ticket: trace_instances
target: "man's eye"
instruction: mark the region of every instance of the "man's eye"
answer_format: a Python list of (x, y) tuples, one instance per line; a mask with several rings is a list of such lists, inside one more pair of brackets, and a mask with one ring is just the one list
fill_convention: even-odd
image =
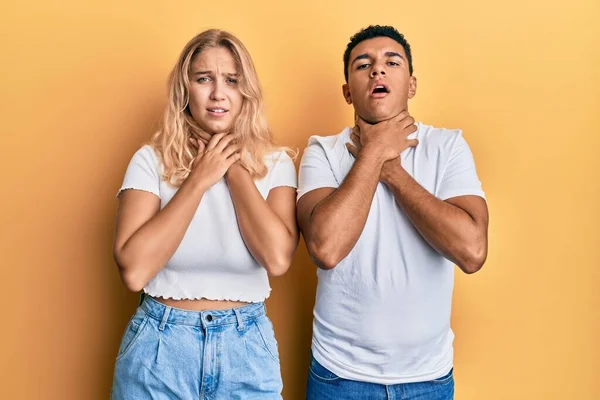
[(358, 66), (357, 69), (363, 69), (371, 65), (367, 63), (368, 64), (363, 64)]
[(399, 64), (395, 62), (390, 61), (389, 63), (388, 61), (388, 65), (394, 66), (398, 66)]

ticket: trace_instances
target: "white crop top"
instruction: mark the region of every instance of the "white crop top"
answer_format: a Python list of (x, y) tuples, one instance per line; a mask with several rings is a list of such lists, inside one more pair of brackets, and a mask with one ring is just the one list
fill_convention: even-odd
[[(179, 246), (164, 268), (145, 286), (144, 292), (152, 296), (176, 299), (201, 299), (258, 302), (264, 301), (269, 295), (271, 290), (266, 270), (255, 260), (245, 245), (240, 232), (232, 199), (225, 179), (222, 179), (205, 192), (198, 208)], [(162, 173), (161, 162), (151, 145), (145, 145), (136, 152), (129, 164), (120, 192), (127, 189), (134, 189), (150, 192), (160, 197), (162, 210), (179, 189), (161, 179)], [(297, 187), (297, 177), (294, 165), (290, 157), (283, 151), (267, 154), (265, 161), (268, 171), (267, 175), (263, 178), (255, 180), (255, 184), (262, 196), (266, 199), (271, 188), (283, 186)]]

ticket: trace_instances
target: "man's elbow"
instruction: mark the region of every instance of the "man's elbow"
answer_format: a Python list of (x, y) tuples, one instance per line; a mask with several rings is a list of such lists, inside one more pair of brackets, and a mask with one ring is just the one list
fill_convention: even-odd
[(474, 246), (467, 250), (466, 254), (459, 266), (466, 274), (473, 274), (479, 271), (483, 266), (487, 258), (487, 245), (480, 245), (478, 246)]
[(340, 262), (343, 258), (332, 249), (328, 249), (327, 247), (322, 245), (318, 245), (314, 243), (308, 243), (307, 248), (310, 256), (314, 263), (320, 268), (324, 270), (330, 270), (336, 267)]

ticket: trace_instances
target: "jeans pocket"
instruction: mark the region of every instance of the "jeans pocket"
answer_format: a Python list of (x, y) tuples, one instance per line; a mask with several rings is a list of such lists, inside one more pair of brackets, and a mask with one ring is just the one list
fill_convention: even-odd
[(444, 385), (449, 383), (453, 381), (453, 369), (451, 369), (449, 373), (439, 378), (435, 379), (431, 381), (432, 383), (440, 385)]
[(263, 315), (253, 320), (254, 324), (258, 331), (260, 338), (261, 343), (264, 348), (272, 359), (279, 362), (279, 358), (278, 347), (276, 339), (274, 333), (274, 329), (272, 324), (266, 315)]
[(311, 375), (316, 379), (322, 382), (328, 383), (336, 381), (340, 379), (340, 377), (333, 373), (316, 361), (316, 360), (311, 354), (311, 358), (309, 370)]
[(127, 326), (124, 334), (122, 338), (116, 360), (119, 360), (126, 355), (140, 336), (144, 329), (147, 324), (149, 317), (144, 311), (138, 308), (135, 313), (131, 318)]

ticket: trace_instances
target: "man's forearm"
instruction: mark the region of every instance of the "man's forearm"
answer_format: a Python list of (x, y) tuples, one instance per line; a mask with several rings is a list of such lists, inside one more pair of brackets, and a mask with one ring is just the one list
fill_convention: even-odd
[(322, 268), (334, 268), (353, 248), (361, 234), (368, 216), (375, 191), (379, 182), (383, 161), (367, 152), (362, 152), (358, 157), (352, 168), (340, 186), (329, 196), (316, 205), (311, 216), (311, 230), (307, 243), (311, 254)]
[(486, 230), (464, 210), (447, 202), (438, 199), (417, 183), (402, 167), (397, 160), (393, 160), (390, 164), (386, 165), (382, 174), (382, 180), (392, 191), (396, 201), (426, 241), (439, 253), (455, 263), (464, 271), (468, 273), (474, 272), (480, 268), (487, 251)]

